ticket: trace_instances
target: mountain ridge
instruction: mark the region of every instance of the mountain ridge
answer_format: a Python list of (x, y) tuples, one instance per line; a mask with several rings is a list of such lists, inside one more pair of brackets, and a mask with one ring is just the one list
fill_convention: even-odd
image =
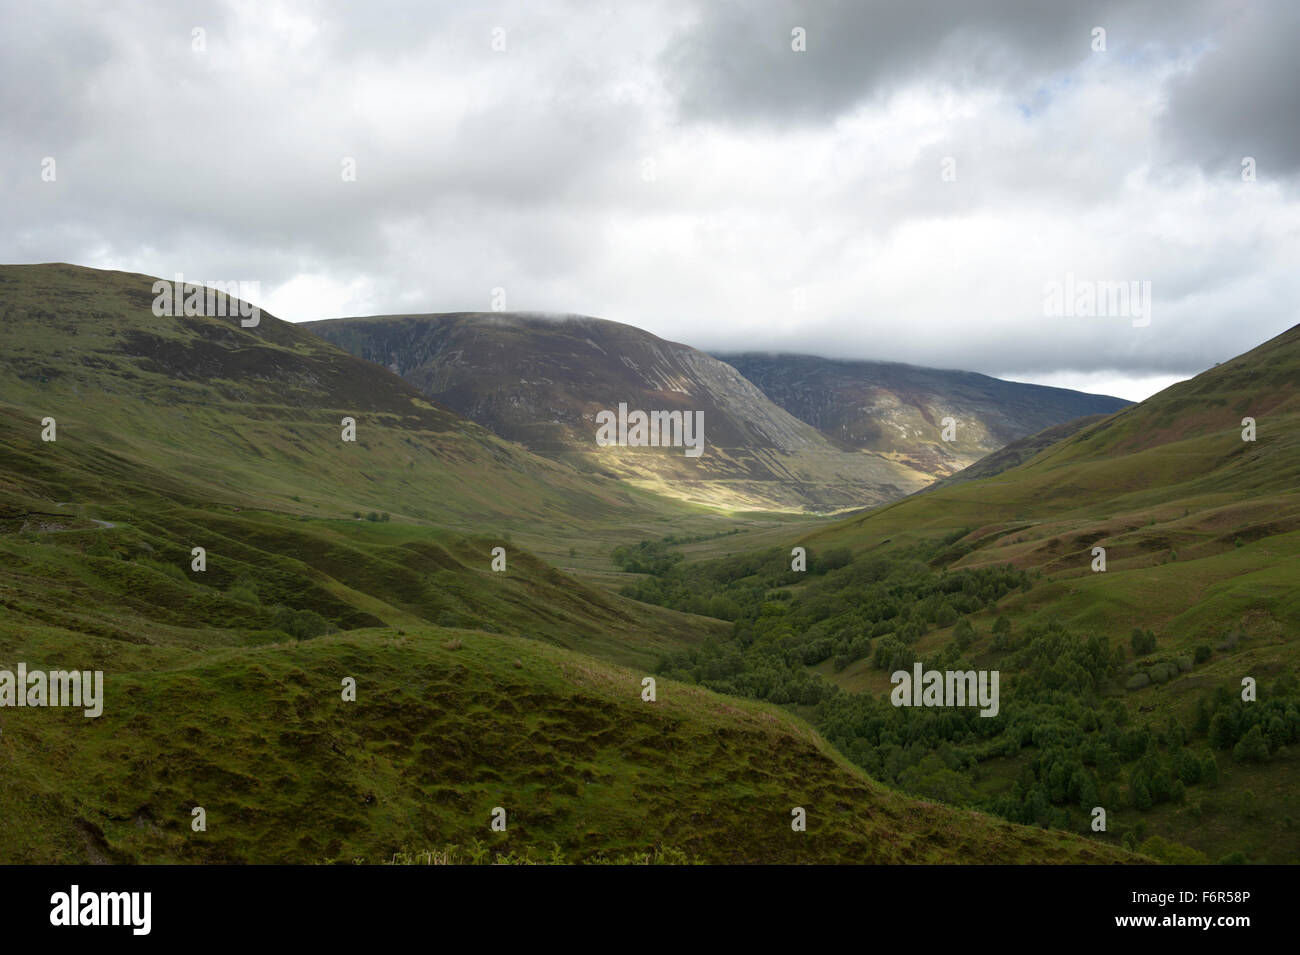
[[(304, 324), (316, 334), (407, 379), (426, 395), (539, 454), (604, 471), (657, 492), (715, 506), (806, 510), (818, 513), (860, 509), (916, 492), (936, 478), (953, 472), (1001, 444), (938, 441), (940, 422), (932, 415), (925, 425), (935, 440), (882, 442), (869, 447), (847, 435), (820, 431), (815, 422), (782, 406), (724, 358), (656, 336), (634, 326), (589, 316), (456, 312), (339, 318)], [(664, 455), (593, 447), (597, 413), (621, 403), (637, 409), (702, 410), (714, 455), (706, 461), (681, 462)], [(1068, 401), (1120, 406), (1120, 400), (1004, 382), (971, 373), (952, 373), (895, 365), (931, 376), (957, 375), (1037, 397), (1047, 393)], [(1041, 409), (998, 431), (1018, 437), (1036, 430), (1020, 420), (1056, 422), (1065, 412)]]
[[(865, 450), (904, 454), (942, 479), (1015, 441), (1082, 416), (1114, 412), (1132, 403), (1122, 399), (1054, 387), (1007, 381), (971, 371), (932, 368), (899, 362), (838, 359), (784, 352), (716, 352), (716, 356), (733, 365), (783, 408), (847, 446)], [(943, 421), (950, 416), (955, 424), (953, 438), (944, 438)]]
[[(666, 495), (730, 509), (846, 510), (889, 499), (927, 484), (930, 477), (884, 455), (859, 455), (845, 451), (816, 430), (778, 407), (730, 366), (690, 346), (660, 338), (633, 326), (594, 317), (536, 318), (513, 312), (355, 317), (305, 323), (310, 330), (346, 350), (401, 375), (427, 395), (501, 435), (544, 455), (609, 474)], [(637, 410), (703, 411), (708, 451), (694, 460), (658, 449), (596, 447), (597, 412), (615, 409), (621, 402)]]

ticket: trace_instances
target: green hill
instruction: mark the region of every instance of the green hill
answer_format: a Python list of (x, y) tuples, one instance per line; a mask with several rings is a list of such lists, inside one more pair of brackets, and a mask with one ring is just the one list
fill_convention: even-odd
[[(0, 267), (0, 371), (4, 377), (3, 410), (11, 428), (6, 458), (24, 477), (19, 485), (65, 495), (95, 487), (59, 486), (58, 460), (81, 462), (107, 486), (137, 494), (164, 493), (174, 498), (299, 509), (336, 517), (373, 509), (465, 527), (497, 522), (521, 527), (597, 521), (653, 507), (613, 481), (577, 472), (526, 452), (425, 398), (395, 376), (328, 345), (307, 331), (263, 313), (256, 327), (242, 329), (236, 319), (198, 316), (155, 317), (151, 277), (61, 265)], [(48, 415), (58, 420), (58, 444), (39, 442), (40, 420)], [(344, 416), (356, 420), (355, 442), (342, 441)]]
[[(512, 542), (512, 528), (526, 539), (580, 535), (590, 528), (676, 518), (670, 503), (638, 499), (608, 480), (586, 476), (535, 456), (428, 402), (401, 380), (265, 313), (256, 328), (243, 329), (231, 318), (153, 316), (150, 278), (64, 266), (0, 267), (0, 513), (13, 613), (76, 618), (77, 625), (119, 634), (148, 633), (161, 625), (195, 626), (202, 632), (183, 641), (208, 642), (213, 631), (271, 631), (275, 613), (315, 614), (315, 630), (428, 621), (537, 634), (568, 646), (601, 646), (613, 659), (643, 660), (658, 646), (694, 636), (710, 624), (656, 615), (557, 572)], [(188, 570), (195, 545), (209, 551), (209, 569), (201, 575)], [(506, 548), (507, 574), (490, 571), (493, 547)], [(356, 443), (341, 441), (344, 416), (357, 421)], [(55, 418), (56, 441), (41, 441), (42, 420)], [(24, 597), (44, 591), (39, 604)]]
[[(591, 861), (666, 850), (669, 858), (714, 862), (1110, 862), (1126, 857), (1106, 846), (900, 797), (850, 768), (801, 722), (766, 706), (746, 703), (663, 681), (655, 703), (641, 702), (641, 674), (527, 640), (422, 627), (402, 633), (370, 630), (227, 652), (169, 652), (112, 641), (29, 632), (23, 642), (28, 658), (93, 658), (111, 673), (104, 717), (88, 721), (78, 712), (15, 710), (3, 714), (3, 857), (5, 862), (385, 862), (396, 854), (469, 846), (543, 860)], [(342, 702), (340, 684), (346, 675), (357, 679), (357, 702)], [(791, 831), (791, 810), (800, 805), (808, 814), (807, 832)], [(194, 806), (206, 810), (206, 832), (191, 831)], [(489, 829), (495, 807), (506, 809), (506, 831)]]
[[(509, 538), (580, 540), (680, 528), (699, 512), (632, 494), (613, 483), (537, 457), (430, 403), (396, 377), (263, 314), (259, 328), (241, 329), (233, 319), (153, 316), (149, 278), (62, 266), (0, 267), (0, 669), (104, 671), (103, 715), (88, 720), (78, 708), (0, 708), (0, 862), (249, 862), (386, 861), (407, 853), (455, 851), (476, 858), (596, 861), (649, 856), (668, 861), (1119, 861), (1136, 858), (1106, 843), (1020, 826), (898, 795), (853, 769), (798, 717), (766, 704), (737, 701), (661, 678), (655, 703), (641, 701), (642, 680), (662, 657), (726, 635), (722, 621), (633, 602), (558, 570)], [(356, 445), (339, 440), (343, 415), (357, 419)], [(791, 831), (791, 808), (808, 810), (808, 832)], [(495, 806), (508, 811), (504, 834), (488, 827)], [(491, 549), (505, 547), (507, 570), (492, 570)], [(45, 417), (57, 419), (56, 441), (41, 440)], [(190, 827), (194, 807), (206, 810), (206, 832)], [(356, 702), (343, 700), (343, 680), (356, 679)], [(205, 548), (206, 570), (194, 570), (192, 548)]]
[[(1079, 431), (990, 476), (944, 486), (839, 521), (795, 540), (808, 551), (808, 573), (791, 572), (790, 546), (705, 562), (671, 563), (673, 548), (650, 548), (661, 560), (651, 575), (626, 589), (629, 596), (681, 609), (706, 609), (734, 623), (730, 637), (671, 652), (663, 672), (719, 690), (800, 705), (823, 734), (874, 776), (911, 792), (995, 812), (1007, 818), (1086, 832), (1090, 806), (1107, 808), (1112, 834), (1136, 845), (1155, 835), (1211, 861), (1239, 853), (1251, 861), (1300, 862), (1300, 836), (1291, 795), (1300, 787), (1300, 640), (1300, 399), (1299, 326), (1262, 346)], [(889, 706), (890, 674), (917, 661), (929, 669), (994, 669), (1002, 673), (1002, 712), (993, 719)], [(1243, 440), (1243, 418), (1254, 418), (1256, 441)], [(1254, 701), (1241, 698), (1247, 677), (1257, 686)]]

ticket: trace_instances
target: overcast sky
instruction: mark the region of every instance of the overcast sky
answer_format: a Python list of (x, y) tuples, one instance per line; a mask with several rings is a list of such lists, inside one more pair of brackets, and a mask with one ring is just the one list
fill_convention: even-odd
[[(191, 280), (260, 281), (260, 306), (287, 320), (398, 312), (490, 310), (498, 288), (508, 309), (594, 314), (709, 350), (780, 350), (958, 368), (1138, 399), (1251, 347), (1300, 321), (1300, 2), (1091, 2), (1031, 0), (784, 3), (693, 0), (652, 3), (76, 3), (0, 1), (0, 263), (66, 262)], [(1131, 300), (1129, 315), (1050, 314), (1050, 283), (1150, 282), (1149, 324)]]

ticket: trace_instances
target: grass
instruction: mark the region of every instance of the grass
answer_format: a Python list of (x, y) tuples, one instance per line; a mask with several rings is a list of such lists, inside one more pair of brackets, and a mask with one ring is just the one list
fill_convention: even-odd
[[(974, 813), (916, 802), (878, 786), (850, 767), (797, 717), (663, 680), (655, 703), (641, 702), (641, 674), (522, 638), (456, 631), (457, 649), (447, 649), (450, 631), (425, 627), (401, 634), (385, 629), (357, 631), (301, 642), (203, 652), (131, 647), (54, 631), (29, 631), (24, 649), (33, 662), (94, 658), (109, 669), (104, 716), (94, 721), (66, 711), (22, 709), (4, 713), (6, 862), (255, 862), (384, 861), (412, 846), (488, 845), (492, 853), (591, 862), (673, 850), (699, 862), (1096, 862), (1124, 860), (1123, 852), (1073, 836), (1015, 826)], [(808, 809), (808, 831), (793, 833), (788, 822), (794, 805)], [(357, 679), (357, 702), (341, 701), (342, 677)], [(206, 810), (207, 832), (191, 831), (193, 806)], [(491, 812), (506, 808), (507, 831), (490, 831)]]
[[(741, 549), (741, 539), (809, 525), (677, 504), (524, 452), (428, 402), (395, 377), (264, 314), (259, 329), (242, 330), (231, 320), (154, 318), (146, 277), (57, 266), (0, 267), (0, 667), (103, 670), (106, 700), (97, 720), (67, 709), (19, 708), (0, 710), (0, 861), (11, 863), (118, 862), (389, 862), (434, 852), (495, 861), (918, 862), (1107, 862), (1139, 859), (1115, 847), (909, 798), (870, 781), (791, 712), (661, 680), (655, 704), (641, 701), (641, 681), (663, 650), (690, 646), (726, 630), (722, 622), (635, 603), (564, 572), (529, 552), (529, 540), (572, 556), (593, 579), (612, 570), (598, 555), (650, 528), (705, 538), (700, 545)], [(342, 415), (358, 418), (357, 445), (338, 440)], [(39, 422), (56, 416), (58, 441), (41, 442)], [(808, 832), (790, 830), (792, 807), (808, 810)], [(507, 548), (507, 572), (489, 569), (493, 546)], [(190, 569), (192, 547), (207, 549), (207, 571)], [(488, 829), (496, 806), (509, 814), (504, 834)], [(193, 807), (205, 809), (206, 832), (191, 828)], [(346, 677), (356, 679), (357, 701), (342, 699)], [(371, 511), (393, 515), (389, 523), (355, 519)]]
[[(993, 647), (992, 621), (1005, 615), (1016, 634), (1061, 625), (1081, 639), (1096, 635), (1125, 648), (1134, 626), (1156, 633), (1154, 660), (1192, 658), (1198, 646), (1212, 646), (1210, 659), (1170, 679), (1126, 692), (1125, 681), (1144, 667), (1131, 658), (1099, 703), (1120, 701), (1133, 724), (1162, 728), (1173, 718), (1190, 727), (1198, 700), (1216, 686), (1237, 693), (1245, 675), (1264, 683), (1300, 671), (1300, 491), (1300, 327), (1143, 403), (1086, 426), (1009, 469), (973, 481), (954, 483), (814, 529), (781, 547), (799, 543), (815, 556), (848, 547), (858, 568), (882, 560), (897, 568), (921, 549), (932, 571), (949, 574), (1007, 566), (1030, 574), (1028, 584), (967, 615), (978, 637), (961, 658), (977, 669), (1003, 669), (1005, 705), (1014, 716), (1017, 656)], [(1300, 764), (1287, 746), (1262, 765), (1239, 762), (1228, 752), (1217, 753), (1223, 778), (1208, 794), (1190, 789), (1186, 804), (1162, 803), (1146, 811), (1131, 807), (1126, 779), (1117, 780), (1124, 811), (1111, 813), (1114, 834), (1126, 830), (1164, 859), (1199, 857), (1212, 862), (1238, 851), (1254, 862), (1293, 863), (1300, 859), (1300, 837), (1294, 825), (1279, 825), (1300, 782)], [(831, 657), (877, 621), (864, 607), (865, 625), (853, 618), (854, 594), (809, 593), (814, 583), (758, 576), (740, 579), (765, 601), (757, 630), (737, 627), (735, 649), (757, 654), (752, 664), (774, 675), (813, 638), (830, 638), (835, 647), (806, 670), (850, 693), (884, 700), (891, 688), (887, 672), (861, 656), (839, 670)], [(1012, 757), (984, 754), (968, 772), (976, 791), (989, 798), (1008, 793), (1044, 753), (1026, 744)], [(737, 657), (723, 653), (689, 664), (715, 685), (763, 686)], [(932, 660), (951, 650), (954, 627), (930, 622), (909, 646), (918, 658)], [(706, 581), (710, 595), (724, 589), (708, 563), (690, 563), (682, 581)], [(1239, 423), (1245, 415), (1257, 419), (1258, 441), (1243, 442)], [(1106, 573), (1091, 570), (1094, 546), (1106, 548)], [(913, 744), (901, 766), (919, 765), (928, 751)], [(1188, 748), (1204, 758), (1209, 744), (1198, 738)], [(770, 624), (788, 616), (797, 622), (792, 629)]]

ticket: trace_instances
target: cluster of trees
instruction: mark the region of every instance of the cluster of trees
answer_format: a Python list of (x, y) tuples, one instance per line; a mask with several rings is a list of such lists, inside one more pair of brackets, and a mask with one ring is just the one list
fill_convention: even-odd
[(1221, 687), (1198, 702), (1194, 730), (1209, 739), (1210, 745), (1219, 750), (1231, 750), (1238, 761), (1268, 762), (1286, 746), (1300, 740), (1300, 684), (1291, 674), (1284, 674), (1270, 686), (1257, 688), (1257, 700), (1243, 703), (1239, 694), (1226, 687)]
[[(791, 571), (788, 552), (774, 550), (686, 566), (662, 541), (622, 549), (620, 565), (651, 575), (623, 591), (637, 599), (731, 620), (731, 635), (664, 657), (659, 673), (726, 693), (805, 707), (825, 738), (875, 777), (918, 795), (983, 809), (1017, 822), (1079, 828), (1094, 805), (1147, 807), (1186, 799), (1188, 787), (1218, 784), (1220, 768), (1211, 748), (1232, 751), (1237, 759), (1266, 760), (1300, 737), (1300, 699), (1294, 678), (1282, 678), (1254, 703), (1244, 703), (1226, 687), (1201, 702), (1191, 731), (1172, 718), (1160, 729), (1130, 723), (1130, 711), (1114, 692), (1126, 679), (1127, 644), (1138, 658), (1155, 652), (1155, 634), (1136, 628), (1126, 642), (1071, 632), (1057, 623), (1016, 627), (999, 615), (990, 631), (1002, 675), (1000, 715), (981, 718), (976, 708), (895, 708), (881, 695), (847, 693), (808, 669), (830, 659), (837, 671), (860, 659), (888, 672), (910, 668), (919, 658), (926, 669), (975, 669), (963, 656), (979, 637), (968, 616), (1031, 584), (1026, 573), (1010, 567), (952, 571), (934, 567), (950, 540), (889, 559), (810, 554), (807, 573)], [(915, 643), (928, 630), (952, 626), (952, 640), (922, 660)], [(1009, 786), (979, 786), (1002, 766), (1006, 757), (1015, 758), (1018, 774)], [(1209, 657), (1207, 646), (1197, 652), (1198, 663)]]
[(614, 563), (626, 572), (652, 575), (656, 577), (663, 577), (684, 560), (682, 554), (668, 550), (675, 543), (671, 538), (657, 541), (644, 540), (635, 545), (625, 545), (614, 548), (611, 555)]
[(1152, 631), (1139, 628), (1134, 628), (1131, 635), (1130, 642), (1135, 655), (1141, 657), (1153, 652), (1156, 647), (1156, 637)]

